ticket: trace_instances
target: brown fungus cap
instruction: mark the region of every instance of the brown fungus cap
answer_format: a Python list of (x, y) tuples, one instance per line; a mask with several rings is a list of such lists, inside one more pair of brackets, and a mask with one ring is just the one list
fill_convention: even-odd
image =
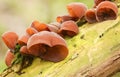
[(59, 34), (62, 35), (67, 35), (72, 37), (73, 36), (79, 33), (79, 29), (76, 23), (75, 22), (70, 20), (70, 21), (63, 22), (61, 25), (61, 27), (59, 31)]
[(33, 37), (32, 35), (28, 41), (27, 46), (29, 52), (35, 56), (38, 56), (43, 59), (46, 60), (54, 62), (58, 62), (66, 58), (68, 54), (68, 50), (65, 40), (57, 34), (53, 32), (43, 31), (42, 31), (38, 33), (33, 35)]
[(73, 17), (69, 15), (64, 15), (62, 16), (57, 16), (56, 20), (58, 20), (56, 21), (60, 23), (71, 20), (77, 21), (78, 19), (78, 18)]
[(113, 1), (111, 0), (94, 0), (95, 5), (93, 6), (95, 7), (101, 3), (101, 2), (106, 1)]
[(87, 6), (85, 4), (77, 2), (73, 2), (75, 3), (71, 3), (67, 5), (67, 8), (69, 13), (72, 17), (79, 18), (81, 19), (84, 15), (87, 9)]
[(48, 29), (47, 24), (43, 23), (41, 23), (38, 21), (33, 21), (31, 25), (31, 27), (35, 28), (38, 32), (43, 31), (48, 31)]
[(5, 32), (2, 36), (2, 38), (4, 42), (7, 46), (9, 49), (14, 50), (17, 43), (18, 37), (18, 35), (16, 33), (12, 32)]
[(18, 40), (18, 44), (22, 46), (27, 45), (28, 39), (31, 37), (27, 34), (25, 34), (21, 36)]
[(20, 53), (24, 55), (30, 55), (30, 53), (28, 51), (27, 46), (22, 46), (20, 49)]
[[(59, 27), (57, 23), (48, 24), (42, 23), (37, 22), (39, 21), (34, 21), (31, 26), (31, 28), (33, 28), (39, 32), (42, 31), (47, 31), (56, 32), (56, 34), (59, 28), (57, 27)], [(30, 30), (29, 28), (29, 31), (27, 31), (28, 34), (32, 33), (30, 34), (34, 33), (38, 33), (32, 30), (34, 29)]]
[(86, 19), (88, 23), (93, 23), (97, 22), (95, 11), (95, 9), (88, 9), (85, 14), (85, 19)]
[(27, 32), (30, 36), (38, 32), (37, 30), (31, 27), (28, 27), (26, 30), (26, 34)]
[(49, 31), (53, 32), (58, 33), (59, 28), (52, 24), (47, 24), (48, 26)]
[(61, 23), (57, 22), (53, 22), (49, 24), (55, 26), (58, 28), (59, 30), (60, 28)]
[(112, 20), (116, 19), (118, 14), (118, 9), (116, 4), (112, 2), (108, 1), (103, 1), (105, 2), (102, 2), (97, 6), (96, 11), (96, 16), (98, 21)]
[(61, 24), (57, 22), (52, 22), (54, 23), (47, 24), (48, 28), (49, 31), (52, 32), (58, 33), (58, 31), (60, 28), (60, 26)]
[(11, 64), (15, 56), (14, 55), (10, 50), (8, 50), (5, 57), (5, 62), (8, 67), (12, 65)]

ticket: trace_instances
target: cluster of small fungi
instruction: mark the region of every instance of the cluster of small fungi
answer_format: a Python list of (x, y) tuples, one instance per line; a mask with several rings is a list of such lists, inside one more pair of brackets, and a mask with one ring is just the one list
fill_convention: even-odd
[[(47, 24), (37, 21), (33, 21), (31, 25), (27, 28), (25, 33), (23, 36), (19, 37), (18, 36), (16, 33), (12, 32), (6, 32), (2, 35), (2, 39), (9, 49), (6, 56), (5, 61), (7, 66), (11, 66), (13, 59), (14, 61), (15, 55), (17, 53), (19, 53), (18, 52), (22, 55), (26, 56), (38, 57), (44, 60), (55, 62), (58, 62), (64, 60), (67, 56), (69, 52), (68, 48), (67, 47), (66, 41), (64, 40), (64, 36), (67, 36), (65, 35), (72, 37), (78, 34), (79, 33), (79, 29), (77, 24), (76, 22), (80, 21), (83, 19), (87, 21), (89, 23), (93, 23), (108, 20), (116, 19), (117, 17), (118, 9), (115, 3), (110, 0), (109, 1), (103, 0), (94, 0), (95, 4), (95, 6), (91, 9), (87, 9), (87, 7), (85, 4), (77, 2), (73, 3), (71, 3), (67, 5), (68, 15), (59, 16), (56, 18), (56, 22)], [(19, 50), (16, 52), (16, 51), (17, 46), (20, 46)]]

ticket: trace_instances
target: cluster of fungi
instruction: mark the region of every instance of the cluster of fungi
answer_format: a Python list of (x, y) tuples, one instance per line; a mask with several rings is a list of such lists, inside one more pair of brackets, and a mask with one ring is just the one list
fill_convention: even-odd
[(58, 62), (64, 60), (67, 56), (69, 52), (66, 42), (64, 38), (65, 36), (69, 36), (72, 37), (78, 34), (79, 32), (79, 28), (76, 22), (79, 21), (81, 21), (83, 19), (87, 21), (88, 23), (92, 23), (99, 22), (107, 20), (112, 20), (117, 18), (118, 10), (117, 5), (113, 2), (110, 0), (94, 0), (95, 5), (94, 6), (92, 9), (87, 9), (87, 7), (85, 4), (77, 2), (73, 3), (71, 3), (67, 5), (68, 15), (59, 16), (56, 18), (56, 22), (47, 24), (39, 22), (40, 21), (33, 21), (31, 25), (27, 28), (25, 33), (23, 36), (19, 37), (18, 36), (16, 33), (12, 32), (6, 32), (2, 35), (2, 39), (9, 49), (6, 56), (5, 61), (7, 66), (11, 66), (13, 60), (14, 60), (16, 52), (16, 47), (19, 46), (21, 46), (20, 47), (17, 53), (19, 53), (22, 55), (27, 56), (38, 57), (44, 60), (55, 62)]

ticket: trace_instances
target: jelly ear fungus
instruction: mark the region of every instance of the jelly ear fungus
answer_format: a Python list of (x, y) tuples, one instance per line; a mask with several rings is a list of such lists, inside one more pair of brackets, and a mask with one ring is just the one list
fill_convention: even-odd
[(70, 16), (81, 19), (84, 15), (87, 9), (87, 6), (86, 5), (82, 3), (77, 2), (75, 3), (71, 3), (67, 5), (67, 9), (70, 15)]
[(56, 18), (57, 22), (62, 23), (66, 21), (73, 20), (73, 21), (77, 21), (79, 19), (74, 17), (73, 17), (69, 15), (62, 15), (64, 16), (59, 16)]
[(8, 67), (11, 66), (12, 62), (15, 57), (11, 50), (8, 50), (5, 57), (5, 62)]
[(17, 43), (18, 37), (18, 35), (16, 33), (12, 32), (5, 32), (2, 36), (2, 38), (4, 42), (7, 46), (9, 49), (14, 50)]
[(62, 25), (58, 22), (54, 22), (46, 25), (48, 25), (48, 28), (51, 33), (52, 32), (58, 33), (59, 28), (60, 30), (60, 25)]
[(97, 22), (95, 11), (95, 9), (88, 9), (85, 14), (85, 18), (88, 23), (93, 23)]
[(30, 36), (38, 32), (37, 30), (31, 27), (28, 27), (26, 30), (26, 34), (27, 32), (29, 36)]
[(70, 20), (70, 21), (63, 22), (61, 25), (61, 27), (59, 31), (59, 34), (64, 36), (67, 35), (72, 37), (77, 34), (79, 33), (79, 29), (76, 23), (75, 22)]
[(98, 21), (112, 20), (116, 19), (118, 14), (118, 9), (116, 4), (112, 2), (108, 1), (104, 1), (102, 2), (97, 6), (96, 11), (96, 16)]
[(27, 46), (22, 46), (20, 49), (20, 53), (24, 55), (31, 55), (28, 51)]
[(28, 40), (30, 37), (27, 33), (23, 35), (18, 39), (18, 44), (22, 46), (27, 45)]
[(58, 62), (66, 58), (68, 54), (68, 50), (65, 40), (57, 34), (53, 32), (43, 31), (42, 31), (38, 33), (33, 35), (33, 37), (32, 35), (28, 41), (27, 46), (28, 51), (35, 56), (37, 56), (43, 59), (44, 60), (46, 60), (54, 62)]
[(94, 0), (94, 5), (95, 3), (94, 7), (98, 6), (101, 2), (106, 1), (114, 1), (112, 0)]
[(47, 24), (43, 23), (41, 23), (38, 21), (33, 21), (31, 25), (31, 27), (35, 28), (38, 32), (43, 31), (47, 31), (48, 29)]
[(48, 26), (49, 31), (53, 32), (58, 33), (59, 28), (51, 24), (47, 24)]

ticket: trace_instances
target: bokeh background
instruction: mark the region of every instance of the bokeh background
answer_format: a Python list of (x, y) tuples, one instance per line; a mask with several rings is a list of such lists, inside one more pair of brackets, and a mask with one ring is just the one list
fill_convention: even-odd
[(67, 12), (66, 5), (72, 2), (80, 2), (84, 3), (89, 7), (87, 8), (91, 8), (93, 5), (93, 0), (0, 0), (0, 73), (4, 68), (5, 70), (6, 66), (4, 62), (5, 54), (8, 49), (3, 42), (1, 38), (2, 33), (6, 32), (7, 31), (13, 31), (17, 33), (18, 35), (22, 35), (25, 31), (25, 30), (29, 25), (30, 27), (31, 22), (35, 20), (37, 20), (41, 22), (49, 23), (50, 22), (54, 22), (56, 20), (56, 16), (61, 15), (69, 14)]

